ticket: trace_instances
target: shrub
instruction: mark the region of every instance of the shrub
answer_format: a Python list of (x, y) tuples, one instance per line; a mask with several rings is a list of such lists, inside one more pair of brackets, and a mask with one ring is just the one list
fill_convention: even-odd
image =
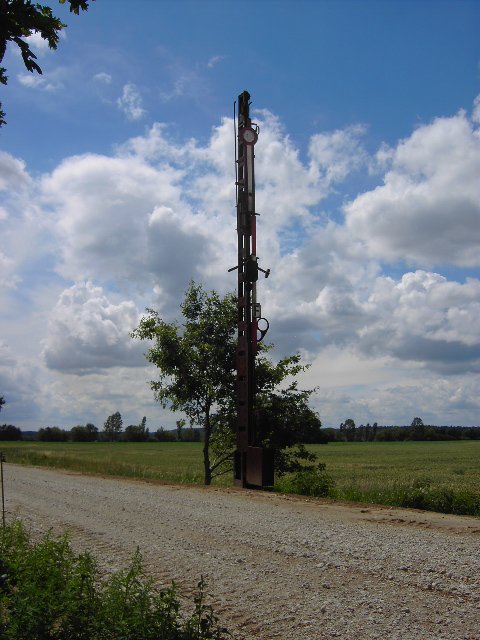
[(157, 589), (152, 580), (143, 576), (140, 552), (136, 553), (129, 568), (102, 580), (95, 560), (88, 552), (77, 556), (73, 552), (67, 536), (54, 538), (49, 534), (34, 545), (21, 523), (17, 522), (4, 528), (0, 538), (0, 637), (5, 640), (129, 640), (222, 640), (226, 636), (210, 606), (205, 604), (203, 579), (199, 584), (199, 592), (194, 601), (194, 612), (189, 616), (181, 611), (179, 595), (174, 585), (164, 590)]
[(399, 506), (460, 515), (480, 515), (480, 495), (473, 491), (465, 489), (458, 489), (442, 486), (434, 486), (429, 482), (416, 481), (410, 486), (403, 489), (400, 493)]
[(317, 455), (306, 449), (303, 444), (297, 444), (292, 446), (281, 448), (275, 450), (275, 472), (279, 477), (285, 474), (294, 474), (298, 472), (314, 471), (317, 467), (323, 470), (326, 466), (321, 463), (317, 464)]
[(332, 493), (334, 486), (334, 482), (330, 475), (326, 473), (324, 464), (320, 464), (313, 470), (303, 470), (285, 474), (278, 478), (275, 484), (275, 490), (285, 493), (290, 493), (316, 497), (326, 497)]

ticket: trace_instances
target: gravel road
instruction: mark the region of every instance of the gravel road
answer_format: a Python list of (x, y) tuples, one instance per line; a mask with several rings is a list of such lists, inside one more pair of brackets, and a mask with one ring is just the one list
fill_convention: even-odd
[(480, 640), (480, 519), (385, 508), (332, 504), (319, 501), (244, 490), (170, 486), (85, 476), (14, 465), (4, 465), (7, 518), (19, 517), (36, 532), (69, 530), (77, 550), (90, 549), (99, 557), (106, 571), (125, 567), (138, 545), (143, 553), (146, 569), (165, 585), (174, 580), (186, 594), (192, 592), (201, 575), (205, 576), (214, 608), (235, 639), (315, 640), (319, 639)]

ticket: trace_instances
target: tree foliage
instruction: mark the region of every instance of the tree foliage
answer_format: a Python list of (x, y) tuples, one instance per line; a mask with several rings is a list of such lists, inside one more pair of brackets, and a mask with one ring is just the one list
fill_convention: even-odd
[(183, 441), (183, 437), (184, 427), (186, 423), (185, 419), (181, 419), (176, 421), (177, 440), (179, 441)]
[(148, 427), (146, 429), (146, 417), (143, 417), (141, 423), (138, 425), (130, 425), (126, 427), (124, 435), (124, 440), (132, 442), (143, 442), (148, 441), (150, 436)]
[(13, 425), (2, 424), (4, 425), (0, 425), (0, 441), (19, 441), (23, 439), (23, 436), (21, 430)]
[(264, 354), (272, 347), (264, 345), (262, 354), (258, 357), (256, 367), (257, 389), (256, 407), (258, 430), (257, 438), (260, 444), (280, 449), (293, 446), (299, 442), (306, 443), (316, 443), (321, 441), (321, 422), (319, 416), (309, 405), (309, 399), (317, 389), (299, 390), (297, 381), (295, 377), (308, 369), (310, 365), (302, 363), (299, 353), (280, 359), (276, 364)]
[(175, 432), (166, 430), (162, 427), (160, 427), (155, 433), (153, 438), (159, 442), (172, 442), (176, 440)]
[(71, 429), (70, 434), (72, 441), (77, 442), (93, 442), (97, 440), (98, 436), (98, 429), (91, 423), (87, 423), (85, 426), (81, 425), (76, 426)]
[[(303, 444), (326, 442), (318, 414), (309, 405), (309, 399), (317, 389), (298, 389), (297, 375), (308, 369), (310, 365), (302, 363), (300, 354), (287, 355), (275, 363), (267, 354), (273, 346), (262, 344), (256, 363), (256, 384), (257, 390), (255, 402), (255, 445), (273, 448), (275, 452), (275, 470), (277, 475), (304, 469), (314, 470), (317, 456), (307, 451)], [(235, 399), (232, 394), (231, 418), (232, 432), (235, 419)]]
[(214, 291), (207, 294), (202, 287), (191, 282), (181, 306), (183, 324), (165, 322), (155, 310), (149, 309), (132, 335), (136, 339), (155, 341), (146, 354), (146, 359), (157, 367), (160, 379), (150, 382), (156, 398), (164, 408), (170, 407), (172, 411), (183, 411), (193, 425), (201, 426), (204, 431), (204, 478), (206, 484), (210, 484), (212, 477), (212, 466), (210, 458), (210, 442), (214, 426), (212, 414), (227, 409), (230, 403), (235, 379), (235, 339), (236, 305), (234, 296), (230, 294), (222, 298)]
[(123, 421), (120, 413), (118, 411), (108, 417), (104, 424), (104, 433), (107, 439), (113, 442), (114, 441), (119, 439), (122, 429)]
[(64, 442), (68, 440), (68, 433), (67, 431), (56, 426), (52, 427), (41, 428), (38, 432), (38, 436), (37, 437), (39, 441), (48, 442)]
[(344, 434), (347, 441), (353, 441), (355, 438), (356, 428), (356, 424), (352, 418), (347, 418), (344, 422), (340, 424), (340, 431)]
[[(317, 413), (309, 406), (308, 402), (315, 389), (303, 390), (298, 390), (297, 381), (293, 379), (287, 387), (279, 391), (272, 389), (260, 393), (257, 399), (257, 419), (259, 444), (276, 449), (275, 470), (278, 475), (305, 470), (313, 471), (316, 467), (317, 457), (306, 449), (304, 445), (312, 443), (326, 443), (327, 441), (321, 428), (321, 422)], [(279, 364), (285, 377), (292, 377), (305, 370), (307, 365), (300, 365), (300, 355), (296, 355), (282, 359)], [(285, 367), (286, 361), (290, 365)]]
[[(0, 63), (2, 63), (8, 42), (13, 42), (19, 47), (25, 67), (28, 71), (42, 74), (42, 70), (36, 61), (36, 57), (26, 39), (34, 33), (39, 33), (42, 38), (48, 42), (48, 46), (52, 49), (57, 49), (60, 31), (67, 26), (54, 16), (51, 7), (35, 3), (30, 0), (0, 0)], [(78, 15), (81, 10), (86, 11), (88, 7), (88, 0), (68, 0), (71, 12)], [(0, 83), (6, 85), (8, 80), (5, 67), (0, 67)], [(5, 116), (0, 102), (0, 127), (5, 123)], [(67, 0), (59, 0), (60, 4), (65, 4)]]

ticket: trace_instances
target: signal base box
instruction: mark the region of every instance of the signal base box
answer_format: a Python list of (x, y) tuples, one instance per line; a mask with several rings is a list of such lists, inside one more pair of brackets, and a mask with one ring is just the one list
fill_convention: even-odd
[(235, 484), (239, 486), (255, 488), (262, 488), (274, 485), (274, 450), (266, 448), (248, 446), (245, 452), (239, 451), (235, 451)]

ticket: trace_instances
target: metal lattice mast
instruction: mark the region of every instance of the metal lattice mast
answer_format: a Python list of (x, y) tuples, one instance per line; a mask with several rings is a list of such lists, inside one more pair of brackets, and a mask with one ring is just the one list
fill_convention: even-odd
[(237, 214), (238, 260), (236, 269), (238, 269), (238, 323), (236, 396), (237, 400), (237, 450), (235, 460), (235, 482), (241, 486), (263, 486), (265, 481), (263, 448), (256, 447), (255, 384), (255, 358), (257, 351), (258, 341), (262, 339), (268, 329), (268, 321), (265, 330), (259, 330), (257, 322), (261, 319), (261, 308), (257, 300), (257, 283), (259, 269), (268, 277), (269, 272), (258, 267), (256, 240), (256, 230), (254, 148), (258, 138), (259, 128), (250, 119), (250, 94), (245, 90), (238, 98), (237, 145)]

